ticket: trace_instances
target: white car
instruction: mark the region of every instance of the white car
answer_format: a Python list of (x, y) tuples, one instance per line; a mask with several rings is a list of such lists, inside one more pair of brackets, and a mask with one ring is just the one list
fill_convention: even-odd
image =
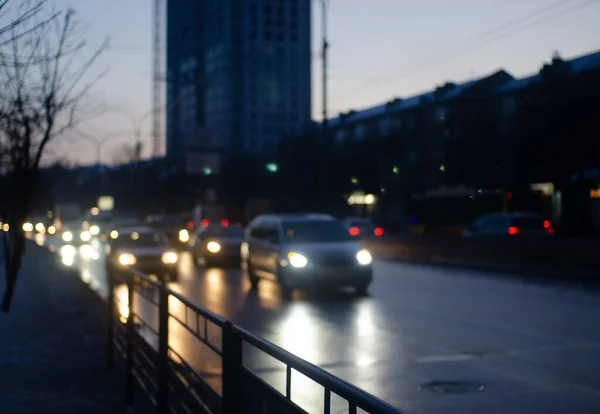
[(331, 216), (318, 214), (303, 214), (301, 215), (262, 215), (254, 219), (246, 229), (245, 241), (241, 248), (242, 261), (248, 271), (248, 275), (253, 288), (257, 288), (260, 279), (269, 279), (279, 284), (285, 297), (290, 297), (295, 289), (325, 290), (346, 287), (353, 287), (360, 293), (365, 294), (373, 279), (372, 259), (371, 254), (349, 233), (339, 220)]

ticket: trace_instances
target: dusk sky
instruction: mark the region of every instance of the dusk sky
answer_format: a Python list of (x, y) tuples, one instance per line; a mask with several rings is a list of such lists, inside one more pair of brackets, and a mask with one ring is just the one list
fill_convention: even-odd
[[(329, 17), (330, 64), (330, 116), (351, 109), (358, 109), (399, 97), (407, 97), (449, 81), (459, 82), (504, 68), (516, 77), (536, 72), (557, 50), (565, 59), (600, 49), (600, 1), (571, 0), (425, 0), (419, 1), (397, 0), (330, 0)], [(107, 103), (121, 106), (138, 118), (147, 114), (150, 109), (151, 80), (152, 0), (57, 0), (58, 6), (74, 6), (83, 20), (92, 24), (88, 38), (91, 46), (99, 46), (105, 36), (111, 36), (111, 47), (100, 64), (110, 66), (110, 72), (97, 87)], [(321, 118), (320, 23), (320, 1), (313, 0), (313, 115), (316, 120)], [(99, 137), (118, 131), (133, 131), (132, 123), (122, 114), (110, 113), (90, 122), (86, 129)], [(88, 142), (81, 140), (73, 143), (55, 142), (55, 152), (67, 152), (72, 160), (82, 163), (94, 162), (94, 149)], [(108, 141), (102, 153), (102, 162), (110, 163), (116, 160), (116, 153), (126, 138), (122, 136)], [(148, 116), (143, 124), (142, 135), (149, 144), (150, 120)], [(517, 19), (519, 24), (507, 25)]]

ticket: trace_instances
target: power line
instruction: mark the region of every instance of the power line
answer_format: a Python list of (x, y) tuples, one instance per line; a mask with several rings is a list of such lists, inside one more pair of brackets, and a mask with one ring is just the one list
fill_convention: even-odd
[[(443, 64), (464, 54), (490, 44), (504, 39), (551, 20), (579, 10), (598, 2), (599, 0), (588, 0), (568, 8), (559, 10), (555, 12), (537, 19), (531, 20), (535, 15), (543, 14), (558, 6), (573, 2), (573, 0), (562, 0), (556, 2), (537, 11), (505, 23), (495, 28), (489, 30), (478, 36), (479, 37), (478, 42), (473, 42), (478, 38), (476, 37), (471, 38), (458, 44), (452, 48), (451, 55), (444, 57), (440, 59), (439, 53), (430, 57), (437, 57), (437, 60), (431, 60), (425, 65), (415, 66), (414, 63), (404, 66), (403, 69), (407, 70), (411, 68), (416, 71), (420, 71)], [(412, 75), (406, 72), (406, 74), (382, 79), (379, 76), (379, 82), (376, 84), (369, 83), (370, 87), (380, 86)], [(427, 59), (427, 58), (416, 61), (420, 62)], [(489, 37), (494, 34), (499, 34), (496, 36)], [(446, 49), (442, 54), (449, 51)], [(514, 28), (507, 31), (508, 28)], [(518, 24), (526, 22), (526, 24)]]

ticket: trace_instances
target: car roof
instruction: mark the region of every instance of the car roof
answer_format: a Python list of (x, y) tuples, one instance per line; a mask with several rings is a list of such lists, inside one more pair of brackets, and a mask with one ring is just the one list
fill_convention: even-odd
[(125, 233), (135, 233), (133, 232), (142, 233), (161, 233), (160, 231), (155, 229), (155, 228), (144, 226), (140, 226), (130, 227), (126, 226), (126, 227), (119, 228), (118, 230)]
[(277, 214), (261, 215), (256, 217), (256, 220), (261, 219), (275, 220), (279, 222), (295, 222), (318, 221), (336, 221), (337, 219), (333, 216), (327, 214), (319, 213), (285, 213), (283, 214)]

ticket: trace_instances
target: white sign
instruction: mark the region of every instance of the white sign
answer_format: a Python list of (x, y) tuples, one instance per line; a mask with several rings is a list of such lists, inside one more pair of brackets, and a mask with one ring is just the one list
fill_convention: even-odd
[(98, 208), (102, 211), (110, 211), (114, 209), (114, 198), (111, 196), (99, 196), (97, 204)]
[(347, 203), (350, 205), (371, 205), (375, 203), (376, 201), (376, 197), (372, 194), (363, 195), (359, 194), (353, 194), (348, 198)]

